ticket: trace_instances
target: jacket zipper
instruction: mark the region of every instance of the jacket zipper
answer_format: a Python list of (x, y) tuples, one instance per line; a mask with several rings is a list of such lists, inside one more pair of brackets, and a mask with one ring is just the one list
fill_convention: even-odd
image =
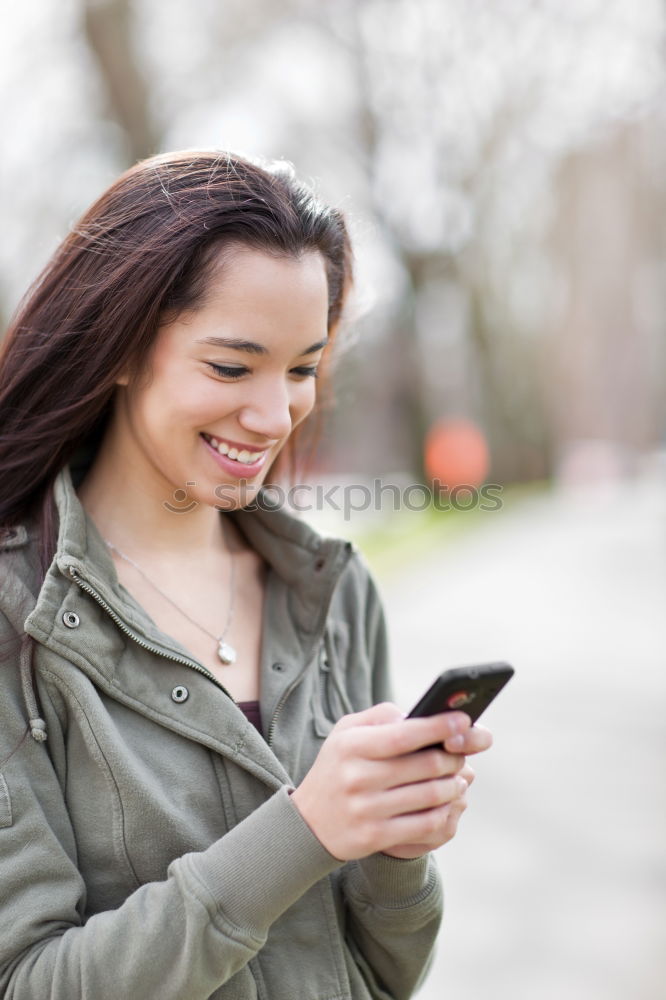
[(266, 741), (269, 746), (272, 746), (272, 741), (278, 716), (286, 700), (295, 687), (300, 681), (303, 672), (300, 673), (283, 693), (276, 707), (272, 717), (267, 736)]
[(70, 575), (81, 589), (92, 597), (109, 615), (122, 632), (128, 636), (141, 647), (166, 658), (189, 667), (204, 675), (214, 682), (227, 696), (231, 698), (230, 694), (211, 672), (201, 665), (171, 652), (167, 652), (161, 648), (142, 639), (133, 632), (95, 590), (82, 578), (74, 567), (70, 565), (69, 570)]

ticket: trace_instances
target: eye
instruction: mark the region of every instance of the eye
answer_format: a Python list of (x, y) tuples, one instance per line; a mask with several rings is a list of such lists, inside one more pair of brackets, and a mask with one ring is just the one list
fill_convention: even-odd
[[(221, 365), (209, 362), (208, 365), (218, 376), (228, 379), (237, 379), (248, 373), (249, 369), (244, 366)], [(290, 370), (291, 374), (301, 378), (318, 378), (317, 365), (311, 366), (298, 366)]]
[(236, 379), (247, 373), (248, 369), (242, 366), (234, 366), (220, 365), (213, 363), (208, 363), (215, 373), (219, 376), (232, 379)]

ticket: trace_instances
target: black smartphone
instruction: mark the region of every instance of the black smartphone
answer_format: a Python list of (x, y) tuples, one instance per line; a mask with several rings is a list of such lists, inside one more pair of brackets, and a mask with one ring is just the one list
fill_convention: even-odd
[(473, 724), (514, 674), (514, 669), (506, 662), (494, 662), (465, 667), (453, 668), (442, 673), (409, 713), (407, 717), (421, 717), (449, 711), (460, 710), (468, 714)]

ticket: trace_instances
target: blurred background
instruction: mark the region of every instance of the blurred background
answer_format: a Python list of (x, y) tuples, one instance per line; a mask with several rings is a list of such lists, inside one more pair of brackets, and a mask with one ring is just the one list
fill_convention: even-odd
[[(437, 853), (446, 879), (448, 908), (435, 965), (420, 997), (509, 1000), (658, 1000), (666, 983), (666, 797), (664, 775), (666, 684), (665, 562), (666, 408), (666, 10), (658, 0), (241, 0), (25, 0), (5, 7), (0, 42), (0, 119), (5, 137), (0, 165), (0, 316), (3, 328), (25, 289), (83, 209), (127, 166), (154, 152), (200, 145), (286, 159), (350, 220), (356, 252), (357, 286), (338, 350), (337, 409), (329, 415), (314, 474), (324, 486), (380, 482), (468, 487), (458, 504), (372, 504), (364, 511), (311, 510), (320, 527), (354, 537), (374, 570), (386, 599), (395, 657), (396, 697), (407, 709), (441, 668), (482, 659), (512, 659), (517, 676), (488, 715), (497, 744), (479, 771), (458, 839)], [(495, 484), (501, 501), (484, 510), (475, 489)]]

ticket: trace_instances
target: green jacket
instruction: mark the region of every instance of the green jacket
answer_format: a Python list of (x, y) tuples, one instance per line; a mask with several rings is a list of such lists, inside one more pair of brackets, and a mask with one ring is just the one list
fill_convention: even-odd
[[(269, 565), (261, 670), (261, 708), (264, 740), (221, 685), (174, 640), (160, 631), (119, 581), (105, 544), (79, 502), (68, 466), (55, 483), (60, 535), (56, 555), (41, 588), (36, 583), (37, 550), (34, 527), (20, 526), (0, 550), (0, 995), (7, 1000), (207, 1000), (359, 1000), (409, 997), (426, 970), (441, 917), (441, 887), (432, 856), (404, 862), (380, 854), (343, 865), (328, 852), (301, 818), (288, 793), (305, 775), (336, 718), (390, 697), (383, 612), (370, 577), (349, 542), (323, 538), (283, 510), (235, 511), (236, 523)], [(36, 639), (30, 672), (29, 648), (19, 637), (24, 630)], [(30, 716), (35, 738), (24, 734)]]

